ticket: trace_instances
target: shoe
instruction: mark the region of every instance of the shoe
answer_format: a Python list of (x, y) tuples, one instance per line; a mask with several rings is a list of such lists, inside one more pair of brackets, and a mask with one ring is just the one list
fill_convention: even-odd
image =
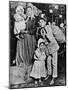
[(34, 82), (33, 81), (33, 79), (32, 78), (28, 78), (26, 81), (26, 83)]
[(38, 87), (38, 83), (39, 82), (35, 81), (35, 87)]
[(54, 83), (54, 79), (52, 79), (50, 83), (50, 85), (53, 85)]
[(35, 85), (39, 84), (37, 83), (39, 82), (35, 81)]
[(44, 80), (47, 80), (49, 77), (49, 75), (47, 75)]
[(10, 89), (15, 89), (19, 88), (19, 84), (15, 84), (17, 85), (12, 85), (11, 84)]

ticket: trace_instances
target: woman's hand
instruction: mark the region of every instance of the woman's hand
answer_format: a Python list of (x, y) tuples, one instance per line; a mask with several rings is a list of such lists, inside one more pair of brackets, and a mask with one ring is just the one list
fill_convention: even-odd
[(16, 38), (19, 39), (20, 39), (19, 35), (17, 35)]
[(27, 31), (25, 31), (21, 30), (20, 32), (24, 34), (25, 32), (25, 34), (29, 32)]

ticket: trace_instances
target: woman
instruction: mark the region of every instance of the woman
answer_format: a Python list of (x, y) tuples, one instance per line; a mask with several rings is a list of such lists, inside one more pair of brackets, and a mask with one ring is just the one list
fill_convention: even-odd
[(27, 21), (26, 28), (27, 34), (25, 36), (25, 40), (24, 41), (25, 45), (26, 57), (25, 58), (27, 59), (25, 59), (27, 63), (28, 67), (27, 66), (28, 71), (27, 69), (28, 77), (28, 79), (32, 68), (33, 61), (33, 57), (36, 45), (36, 40), (35, 36), (36, 32), (36, 20), (34, 16), (34, 14), (32, 9), (33, 8), (29, 6), (28, 8), (27, 6), (27, 9), (26, 14), (28, 19), (29, 17), (28, 23)]
[(32, 8), (31, 7), (27, 7), (27, 13), (26, 11), (28, 20), (26, 24), (26, 30), (23, 34), (22, 29), (19, 35), (17, 36), (19, 36), (19, 40), (17, 42), (17, 47), (16, 60), (16, 64), (19, 66), (23, 66), (25, 69), (25, 73), (27, 73), (27, 78), (28, 80), (31, 69), (33, 59), (33, 55), (35, 50), (36, 41), (35, 36), (36, 29), (35, 22), (35, 18), (32, 12)]

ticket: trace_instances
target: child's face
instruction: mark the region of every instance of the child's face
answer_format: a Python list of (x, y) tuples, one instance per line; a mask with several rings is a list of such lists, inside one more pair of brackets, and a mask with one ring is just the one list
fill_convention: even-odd
[(44, 27), (46, 25), (46, 21), (45, 21), (42, 19), (40, 19), (39, 23), (41, 27)]
[(39, 46), (41, 51), (44, 51), (45, 50), (45, 46), (42, 42), (40, 45), (41, 46)]
[(21, 9), (17, 11), (18, 14), (23, 15), (24, 13), (24, 9)]

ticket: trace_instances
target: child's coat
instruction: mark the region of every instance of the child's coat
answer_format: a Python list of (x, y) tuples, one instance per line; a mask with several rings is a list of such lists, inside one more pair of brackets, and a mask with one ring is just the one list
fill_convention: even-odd
[(45, 65), (45, 60), (46, 56), (44, 52), (42, 54), (39, 49), (38, 47), (37, 50), (36, 49), (34, 57), (35, 61), (33, 65), (32, 71), (30, 75), (32, 77), (36, 79), (40, 79), (42, 77), (46, 77), (47, 75), (47, 73)]

